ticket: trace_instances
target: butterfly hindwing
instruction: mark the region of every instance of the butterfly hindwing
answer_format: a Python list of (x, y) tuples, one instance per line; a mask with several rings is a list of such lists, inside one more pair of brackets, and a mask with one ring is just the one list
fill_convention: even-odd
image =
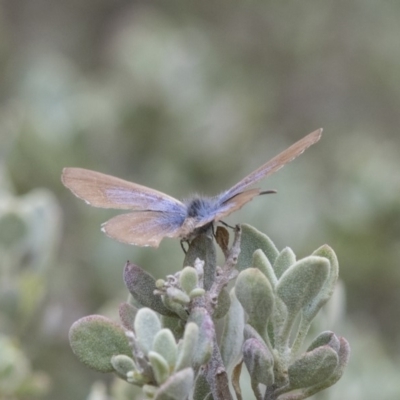
[(143, 211), (119, 215), (102, 224), (102, 231), (110, 237), (115, 239), (121, 242), (141, 246), (146, 246), (157, 247), (164, 237), (180, 237), (181, 227), (184, 220), (184, 216), (179, 214), (149, 211)]

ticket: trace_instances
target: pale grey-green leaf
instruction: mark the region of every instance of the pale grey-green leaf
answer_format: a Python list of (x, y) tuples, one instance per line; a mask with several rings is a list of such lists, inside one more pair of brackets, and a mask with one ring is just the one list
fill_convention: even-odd
[(146, 355), (152, 348), (155, 336), (161, 329), (161, 323), (156, 313), (148, 308), (143, 308), (138, 311), (134, 323), (134, 328), (138, 342), (141, 348)]

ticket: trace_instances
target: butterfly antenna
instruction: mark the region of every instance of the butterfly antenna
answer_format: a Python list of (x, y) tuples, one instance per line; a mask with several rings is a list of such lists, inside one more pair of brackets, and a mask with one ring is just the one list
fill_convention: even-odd
[(277, 192), (277, 190), (266, 190), (268, 191), (263, 191), (259, 193), (259, 195), (272, 194), (276, 194)]

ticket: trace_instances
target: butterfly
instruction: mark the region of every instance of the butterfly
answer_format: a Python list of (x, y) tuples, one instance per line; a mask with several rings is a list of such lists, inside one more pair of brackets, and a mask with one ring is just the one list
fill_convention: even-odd
[(147, 246), (158, 247), (164, 237), (177, 238), (189, 241), (210, 225), (224, 218), (240, 208), (260, 194), (271, 193), (275, 191), (263, 191), (258, 188), (248, 189), (251, 185), (272, 174), (304, 152), (309, 147), (317, 142), (321, 138), (322, 128), (311, 133), (300, 140), (245, 177), (232, 187), (216, 196), (212, 197), (195, 196), (186, 200), (180, 201), (157, 190), (102, 173), (80, 168), (64, 168), (62, 174), (62, 183), (76, 196), (90, 205), (95, 207), (132, 210), (133, 212), (119, 215), (102, 224), (102, 231), (108, 236), (121, 242), (141, 246)]

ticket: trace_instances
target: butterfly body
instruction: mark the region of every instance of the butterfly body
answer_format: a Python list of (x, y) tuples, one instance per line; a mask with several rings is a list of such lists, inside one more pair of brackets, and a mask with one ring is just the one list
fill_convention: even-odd
[(176, 238), (190, 240), (213, 223), (222, 219), (237, 210), (257, 196), (263, 193), (260, 188), (248, 189), (253, 184), (278, 170), (283, 166), (298, 156), (306, 149), (320, 139), (322, 129), (311, 133), (303, 138), (244, 178), (231, 188), (214, 197), (195, 196), (182, 202), (168, 195), (151, 188), (108, 175), (80, 168), (64, 168), (62, 175), (62, 183), (78, 197), (82, 199), (91, 206), (105, 208), (125, 209), (133, 212), (116, 216), (103, 224), (102, 229), (107, 235), (121, 242), (143, 246), (157, 247), (164, 237)]

